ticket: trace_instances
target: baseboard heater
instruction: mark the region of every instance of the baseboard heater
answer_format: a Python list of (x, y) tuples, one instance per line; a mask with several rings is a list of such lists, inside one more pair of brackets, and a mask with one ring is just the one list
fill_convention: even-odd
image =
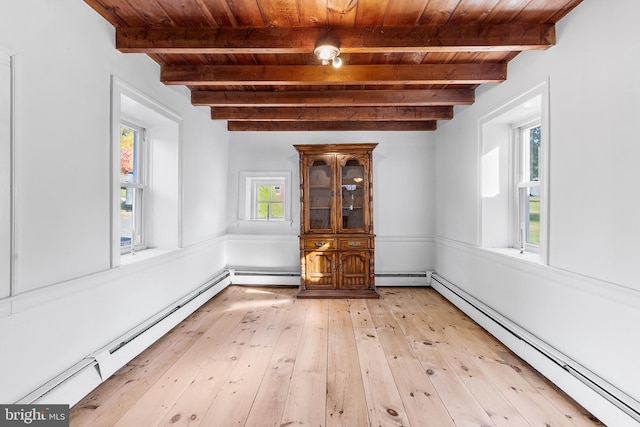
[[(519, 356), (537, 368), (526, 356), (523, 345), (529, 346), (545, 358), (596, 393), (637, 422), (640, 422), (640, 403), (633, 398), (571, 359), (512, 322), (508, 319), (434, 272), (431, 276), (432, 282), (432, 287), (448, 299), (495, 336)], [(512, 339), (506, 338), (504, 333), (508, 334)], [(581, 400), (576, 396), (571, 396), (578, 401)], [(502, 332), (496, 330), (495, 326), (499, 327)], [(487, 318), (492, 324), (487, 324)]]
[(18, 401), (17, 404), (30, 404), (67, 403), (71, 406), (76, 403), (94, 388), (168, 332), (211, 298), (224, 289), (230, 282), (231, 273), (226, 270), (212, 278), (195, 290), (149, 319), (97, 351), (86, 357), (68, 369)]
[[(249, 270), (235, 269), (231, 268), (230, 271), (232, 275), (231, 282), (235, 285), (275, 285), (298, 286), (300, 282), (300, 272), (296, 271), (278, 270)], [(417, 272), (383, 272), (375, 274), (376, 282), (376, 286), (424, 286), (429, 285), (431, 278), (431, 271), (419, 271)]]
[(235, 285), (258, 285), (281, 286), (297, 286), (300, 282), (300, 275), (299, 271), (279, 270), (270, 270), (266, 269), (262, 270), (254, 270), (229, 268), (231, 275), (231, 283)]
[(400, 287), (405, 286), (430, 286), (432, 271), (419, 271), (417, 272), (381, 272), (375, 274), (376, 286), (396, 286)]
[[(113, 347), (108, 350), (109, 354), (112, 354), (121, 349), (132, 341), (148, 331), (196, 299), (210, 290), (210, 289), (224, 281), (230, 277), (230, 273), (226, 271), (193, 293), (189, 295), (175, 305), (171, 306), (149, 321), (140, 329), (125, 337)], [(184, 314), (192, 314), (193, 311)]]

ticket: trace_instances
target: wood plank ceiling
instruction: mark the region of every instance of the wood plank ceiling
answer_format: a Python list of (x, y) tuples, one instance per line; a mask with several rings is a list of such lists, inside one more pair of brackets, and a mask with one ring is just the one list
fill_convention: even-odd
[[(160, 80), (167, 85), (184, 85), (190, 89), (193, 105), (210, 107), (212, 120), (227, 120), (230, 131), (381, 130), (435, 130), (437, 121), (453, 119), (453, 106), (473, 104), (475, 88), (484, 83), (499, 83), (507, 79), (507, 63), (523, 50), (548, 49), (556, 43), (555, 24), (583, 0), (84, 0), (116, 28), (116, 48), (123, 53), (145, 53), (161, 66)], [(328, 43), (338, 46), (343, 66), (338, 68), (322, 64), (313, 52), (318, 45)]]

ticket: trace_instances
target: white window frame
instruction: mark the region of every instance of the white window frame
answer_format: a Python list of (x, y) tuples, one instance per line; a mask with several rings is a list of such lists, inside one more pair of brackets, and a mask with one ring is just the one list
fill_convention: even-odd
[[(549, 196), (549, 152), (550, 148), (549, 129), (549, 80), (547, 79), (480, 118), (478, 122), (478, 228), (478, 246), (488, 249), (498, 250), (502, 253), (517, 256), (520, 252), (518, 233), (519, 227), (518, 213), (520, 209), (518, 205), (515, 160), (516, 153), (512, 129), (517, 124), (521, 125), (539, 117), (541, 129), (541, 142), (539, 156), (539, 181), (540, 197), (540, 242), (537, 248), (525, 245), (524, 259), (542, 264), (548, 264)], [(506, 156), (499, 154), (506, 152)]]
[[(111, 111), (111, 213), (111, 269), (121, 265), (143, 260), (182, 247), (182, 173), (181, 169), (183, 120), (179, 115), (157, 101), (120, 80), (116, 76), (112, 76)], [(145, 185), (143, 221), (142, 229), (146, 250), (139, 255), (121, 254), (120, 204), (121, 200), (120, 157), (120, 125), (122, 121), (138, 125), (146, 130), (145, 135), (147, 164), (144, 173)]]
[(146, 235), (145, 229), (146, 225), (146, 221), (145, 216), (148, 209), (147, 205), (148, 191), (147, 191), (149, 156), (149, 150), (146, 138), (146, 128), (125, 119), (121, 119), (121, 125), (130, 128), (138, 133), (138, 147), (135, 153), (134, 163), (137, 169), (137, 181), (133, 182), (120, 181), (120, 188), (133, 189), (133, 208), (132, 212), (133, 218), (132, 237), (131, 244), (127, 246), (121, 246), (120, 250), (121, 254), (128, 253), (134, 253), (147, 248)]
[[(264, 223), (279, 223), (291, 221), (291, 213), (292, 209), (291, 202), (291, 171), (244, 171), (239, 173), (239, 221), (252, 221)], [(276, 218), (266, 219), (258, 218), (257, 195), (257, 188), (261, 185), (282, 185), (284, 189), (284, 218)]]

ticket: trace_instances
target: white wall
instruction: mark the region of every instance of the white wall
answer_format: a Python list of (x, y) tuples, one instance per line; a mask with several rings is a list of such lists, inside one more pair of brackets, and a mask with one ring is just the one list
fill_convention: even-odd
[[(114, 50), (114, 28), (84, 3), (74, 0), (0, 2), (0, 46), (15, 54), (16, 71), (15, 150), (15, 254), (12, 260), (16, 276), (14, 296), (0, 300), (0, 340), (4, 343), (0, 358), (0, 402), (14, 402), (86, 356), (188, 293), (224, 268), (226, 262), (224, 237), (228, 134), (223, 124), (211, 121), (207, 109), (191, 107), (189, 93), (183, 88), (167, 88), (159, 82), (159, 66), (144, 55), (123, 55)], [(110, 270), (110, 112), (111, 78), (112, 74), (181, 117), (182, 194), (182, 216), (183, 248)], [(3, 274), (3, 289), (8, 285)]]
[[(433, 177), (434, 169), (434, 151), (433, 132), (298, 132), (276, 133), (235, 132), (230, 134), (228, 179), (229, 185), (227, 212), (228, 224), (229, 264), (233, 266), (270, 267), (299, 271), (299, 246), (297, 236), (300, 230), (298, 154), (293, 144), (378, 142), (373, 153), (374, 195), (374, 229), (376, 236), (376, 272), (409, 272), (430, 270), (433, 266), (434, 201), (435, 189)], [(292, 176), (293, 200), (292, 222), (277, 224), (258, 224), (238, 221), (238, 191), (239, 173), (244, 171), (290, 171)]]
[[(510, 63), (507, 82), (478, 90), (475, 105), (458, 109), (453, 122), (443, 124), (436, 133), (437, 229), (436, 271), (449, 280), (640, 402), (640, 367), (637, 363), (640, 346), (637, 329), (640, 319), (640, 248), (637, 244), (640, 233), (636, 224), (640, 214), (636, 182), (640, 152), (635, 124), (640, 113), (639, 99), (640, 51), (637, 46), (640, 34), (635, 18), (640, 15), (640, 3), (634, 0), (617, 0), (607, 2), (585, 1), (559, 23), (557, 45), (549, 50), (523, 53)], [(480, 210), (478, 123), (483, 117), (547, 79), (550, 85), (550, 188), (548, 267), (478, 248)]]
[[(640, 55), (636, 42), (640, 36), (635, 17), (640, 15), (640, 3), (634, 0), (585, 1), (558, 25), (558, 45), (547, 51), (524, 53), (510, 64), (508, 82), (478, 90), (476, 105), (457, 109), (456, 118), (435, 133), (351, 132), (295, 133), (227, 133), (223, 123), (210, 121), (207, 110), (192, 107), (185, 89), (164, 87), (159, 81), (159, 67), (144, 55), (120, 55), (114, 48), (114, 29), (84, 3), (73, 0), (27, 0), (0, 3), (0, 46), (16, 55), (15, 174), (15, 296), (0, 300), (0, 339), (5, 344), (0, 355), (0, 402), (13, 402), (191, 290), (228, 265), (298, 269), (299, 212), (294, 207), (292, 223), (257, 228), (236, 222), (238, 173), (247, 170), (292, 170), (295, 200), (299, 199), (295, 143), (380, 142), (374, 154), (376, 265), (378, 273), (434, 269), (463, 289), (640, 401), (637, 330), (640, 319), (640, 249), (637, 244), (640, 207), (634, 183), (640, 150), (633, 124), (638, 114)], [(110, 80), (113, 75), (182, 116), (181, 221), (184, 249), (110, 269), (109, 142)], [(542, 266), (478, 248), (480, 215), (478, 119), (548, 78), (551, 85), (551, 125), (549, 266)], [(9, 288), (3, 275), (2, 289)]]

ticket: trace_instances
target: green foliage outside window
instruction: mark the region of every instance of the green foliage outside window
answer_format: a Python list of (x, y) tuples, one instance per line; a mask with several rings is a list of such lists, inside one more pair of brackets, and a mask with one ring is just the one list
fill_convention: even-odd
[(541, 137), (541, 126), (537, 126), (529, 129), (530, 165), (530, 181), (537, 181), (539, 178), (539, 157)]
[[(529, 210), (528, 214), (529, 218), (527, 242), (536, 245), (540, 244), (540, 205), (539, 188), (537, 188), (537, 194), (530, 194), (528, 204)], [(541, 126), (539, 125), (529, 129), (529, 152), (530, 166), (529, 164), (530, 175), (529, 179), (532, 181), (539, 181), (539, 160), (541, 137)]]
[(280, 185), (260, 185), (257, 189), (257, 204), (258, 219), (284, 219), (284, 188)]

